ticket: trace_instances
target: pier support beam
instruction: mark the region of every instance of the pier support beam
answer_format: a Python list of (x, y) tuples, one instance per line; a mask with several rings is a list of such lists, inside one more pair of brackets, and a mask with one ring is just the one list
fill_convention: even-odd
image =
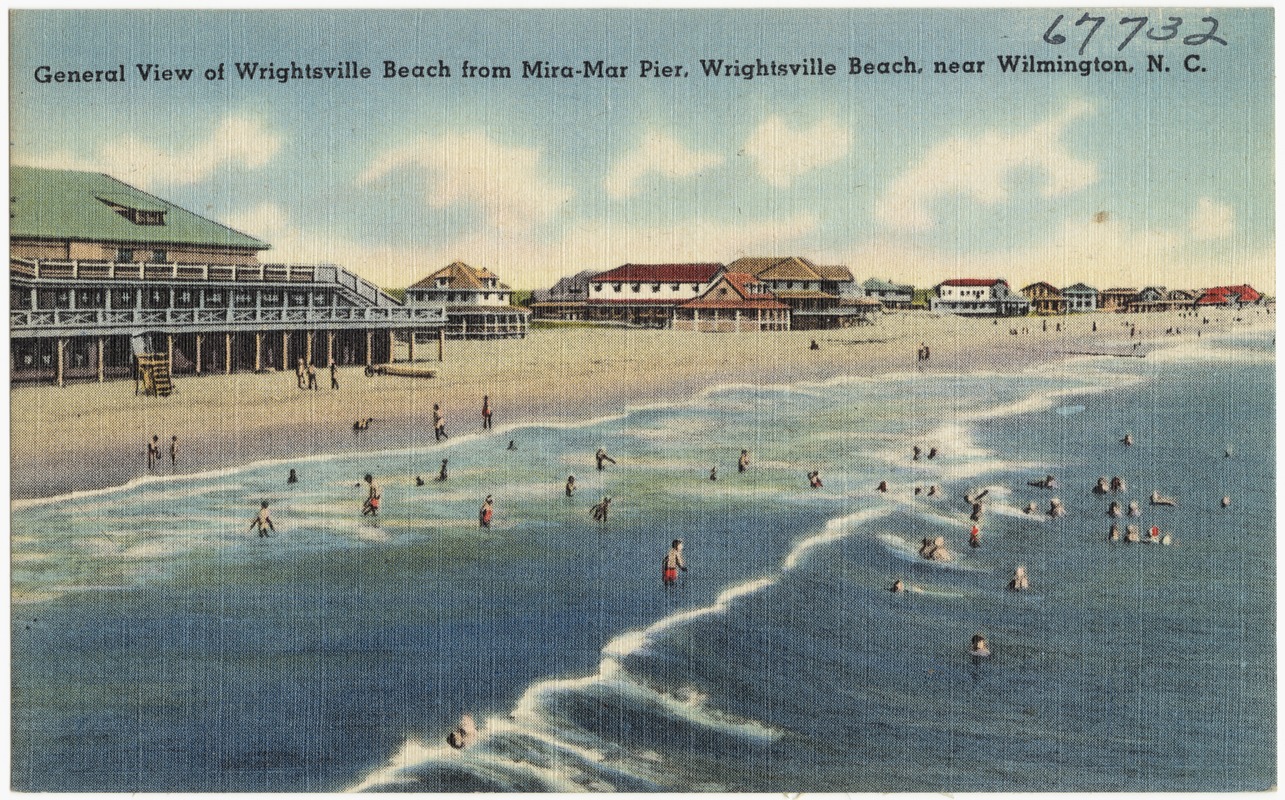
[(256, 331), (255, 336), (254, 366), (254, 370), (256, 373), (262, 370), (262, 333)]
[(372, 355), (373, 333), (369, 328), (365, 332), (365, 366), (373, 366)]
[(279, 369), (284, 370), (289, 369), (293, 363), (290, 357), (288, 348), (290, 336), (289, 331), (282, 331), (282, 342), (281, 359)]
[(230, 331), (225, 334), (225, 361), (224, 365), (225, 369), (225, 374), (230, 374), (232, 370), (232, 335)]
[(197, 333), (195, 336), (195, 374), (200, 375), (202, 371), (202, 346), (203, 334)]
[(65, 351), (66, 339), (59, 337), (56, 341), (56, 382), (59, 387), (64, 386)]
[(334, 362), (334, 331), (327, 331), (326, 334), (327, 345), (326, 343), (327, 353), (327, 365)]
[(305, 360), (307, 364), (313, 364), (313, 341), (314, 331), (307, 331), (305, 334)]
[(412, 329), (408, 334), (408, 361), (412, 363), (415, 361), (415, 353), (416, 331)]
[(104, 338), (100, 336), (97, 340), (97, 378), (99, 383), (103, 383), (105, 378), (105, 353), (104, 355), (105, 342)]
[(388, 332), (389, 364), (394, 361), (395, 333), (391, 328)]
[(174, 339), (173, 334), (167, 334), (166, 356), (168, 373), (173, 376), (173, 365)]
[(438, 362), (444, 362), (444, 353), (445, 331), (444, 327), (439, 329), (438, 344)]

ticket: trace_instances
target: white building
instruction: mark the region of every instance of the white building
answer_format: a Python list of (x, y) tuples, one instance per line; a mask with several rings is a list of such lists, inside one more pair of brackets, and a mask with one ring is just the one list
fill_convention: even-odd
[(1030, 300), (1013, 291), (1005, 279), (995, 279), (960, 278), (945, 281), (935, 287), (936, 296), (930, 299), (931, 311), (968, 316), (1021, 316), (1030, 312)]
[(406, 291), (406, 305), (445, 305), (447, 318), (446, 335), (452, 338), (520, 338), (525, 336), (529, 314), (528, 310), (511, 305), (512, 289), (486, 268), (476, 269), (462, 262), (456, 261), (413, 284)]

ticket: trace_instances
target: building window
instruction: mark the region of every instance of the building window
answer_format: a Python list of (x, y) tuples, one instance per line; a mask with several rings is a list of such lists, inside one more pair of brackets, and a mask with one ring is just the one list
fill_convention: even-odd
[(289, 295), (289, 305), (292, 307), (307, 307), (307, 294), (303, 292), (294, 292)]
[(612, 290), (615, 292), (620, 292), (622, 288), (622, 283), (614, 283), (612, 286)]
[(220, 308), (224, 306), (224, 294), (222, 290), (207, 290), (205, 294), (205, 305), (208, 307)]
[(102, 290), (78, 290), (76, 299), (78, 308), (102, 308), (104, 304), (104, 294)]
[(631, 285), (631, 291), (635, 293), (639, 292), (641, 288), (641, 283), (635, 283)]
[(654, 293), (658, 293), (662, 286), (658, 283), (652, 285), (650, 290)]
[(131, 263), (134, 259), (134, 251), (129, 248), (118, 248), (115, 261), (122, 263)]
[(281, 297), (279, 293), (275, 291), (265, 291), (261, 293), (261, 305), (268, 306), (280, 305), (281, 301)]
[(163, 250), (152, 250), (151, 263), (165, 263), (167, 260), (167, 251)]
[(233, 303), (236, 307), (243, 308), (253, 308), (256, 304), (255, 295), (252, 290), (244, 289), (238, 289), (233, 292), (232, 297)]
[(191, 290), (183, 289), (175, 291), (175, 307), (180, 308), (192, 308), (195, 304), (195, 295)]
[(596, 292), (601, 292), (602, 288), (602, 284), (595, 284), (592, 289)]

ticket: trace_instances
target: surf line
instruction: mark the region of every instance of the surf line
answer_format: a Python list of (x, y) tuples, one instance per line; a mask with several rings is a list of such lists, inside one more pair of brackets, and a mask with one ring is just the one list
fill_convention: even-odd
[[(634, 681), (619, 662), (664, 631), (702, 617), (725, 612), (733, 602), (775, 585), (783, 573), (797, 568), (815, 548), (851, 536), (862, 524), (891, 515), (898, 507), (890, 505), (863, 510), (827, 521), (821, 531), (798, 542), (783, 560), (778, 575), (753, 578), (723, 590), (712, 604), (671, 614), (642, 629), (614, 636), (602, 649), (597, 672), (579, 677), (549, 678), (530, 684), (506, 718), (489, 716), (479, 730), (480, 738), (466, 753), (473, 764), (492, 736), (516, 735), (530, 737), (585, 763), (600, 763), (606, 759), (602, 751), (567, 741), (542, 712), (542, 701), (549, 696), (614, 682), (622, 694), (647, 697), (688, 722), (730, 733), (775, 740), (783, 733), (755, 720), (743, 719), (705, 708)], [(385, 764), (345, 791), (362, 791), (381, 785), (407, 782), (406, 773), (431, 763), (458, 763), (459, 751), (448, 750), (445, 746), (427, 747), (412, 738)], [(643, 781), (648, 778), (632, 773), (615, 763), (614, 770)], [(529, 773), (530, 764), (514, 761), (509, 767)], [(493, 770), (498, 759), (492, 754), (486, 759)]]

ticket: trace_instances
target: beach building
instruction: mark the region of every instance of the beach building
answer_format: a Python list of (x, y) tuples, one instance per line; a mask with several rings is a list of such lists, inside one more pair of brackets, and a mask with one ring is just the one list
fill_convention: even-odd
[(727, 266), (729, 271), (749, 273), (768, 288), (776, 298), (790, 307), (791, 329), (798, 330), (825, 329), (844, 327), (856, 324), (858, 316), (857, 308), (841, 304), (842, 296), (854, 282), (851, 272), (844, 266), (818, 266), (802, 256), (784, 257), (741, 257)]
[(1117, 287), (1103, 290), (1099, 293), (1099, 307), (1104, 311), (1123, 312), (1128, 305), (1138, 295), (1138, 290), (1134, 288)]
[(1097, 309), (1099, 294), (1098, 290), (1083, 283), (1078, 283), (1061, 289), (1061, 294), (1066, 299), (1068, 312), (1090, 312)]
[(878, 300), (885, 310), (899, 310), (910, 309), (914, 298), (914, 287), (910, 285), (895, 284), (891, 279), (885, 281), (871, 277), (860, 285), (860, 291), (858, 296)]
[(14, 166), (11, 170), (10, 267), (11, 381), (54, 381), (135, 377), (142, 359), (169, 374), (293, 368), (299, 359), (315, 364), (368, 364), (391, 360), (396, 337), (440, 329), (446, 319), (442, 306), (407, 307), (366, 280), (338, 266), (259, 263), (269, 244), (206, 218), (101, 173)]
[(647, 327), (664, 328), (671, 324), (674, 309), (681, 304), (700, 297), (726, 269), (721, 263), (687, 263), (683, 264), (626, 264), (588, 278), (589, 294), (585, 309), (585, 318), (589, 321)]
[(526, 335), (530, 310), (512, 305), (512, 289), (486, 268), (474, 268), (460, 261), (455, 261), (406, 288), (406, 303), (409, 308), (445, 306), (445, 334), (447, 338), (461, 339), (522, 338)]
[(1233, 286), (1221, 286), (1208, 288), (1199, 293), (1199, 297), (1194, 301), (1194, 305), (1203, 307), (1232, 306), (1241, 306), (1262, 301), (1262, 295), (1248, 284)]
[(537, 289), (532, 292), (530, 304), (533, 319), (548, 320), (576, 321), (585, 319), (590, 279), (599, 273), (594, 270), (584, 270), (574, 275), (563, 277), (549, 289)]
[(1032, 305), (1027, 298), (1012, 291), (1006, 280), (997, 278), (959, 278), (945, 281), (934, 287), (934, 295), (930, 300), (930, 311), (968, 316), (1020, 316), (1028, 314)]
[(671, 326), (675, 329), (702, 332), (747, 332), (782, 331), (790, 329), (790, 307), (776, 299), (765, 285), (748, 273), (726, 272), (718, 277), (700, 297), (682, 303), (674, 308)]
[(1032, 308), (1035, 313), (1041, 315), (1058, 315), (1068, 313), (1068, 301), (1057, 288), (1047, 282), (1041, 281), (1026, 286), (1021, 290), (1021, 294), (1031, 301)]

